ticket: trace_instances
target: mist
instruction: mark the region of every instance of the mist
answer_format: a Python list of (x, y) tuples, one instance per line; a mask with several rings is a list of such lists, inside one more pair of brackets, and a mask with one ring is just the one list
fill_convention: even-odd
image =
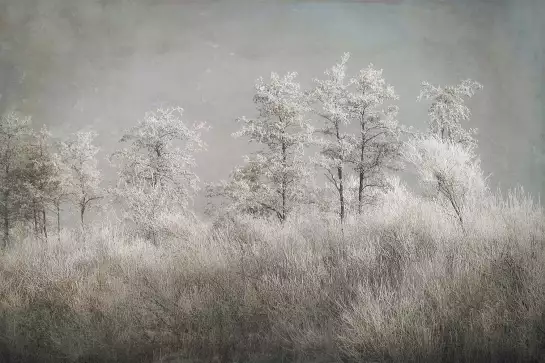
[[(179, 105), (185, 108), (185, 121), (206, 120), (213, 128), (203, 136), (209, 149), (197, 155), (198, 173), (203, 183), (224, 179), (250, 148), (245, 141), (234, 139), (229, 135), (237, 129), (236, 117), (256, 115), (252, 100), (254, 79), (275, 72), (297, 71), (302, 84), (307, 86), (346, 51), (352, 53), (348, 71), (350, 76), (370, 63), (384, 70), (384, 75), (400, 96), (400, 123), (424, 129), (428, 104), (416, 102), (420, 83), (425, 80), (433, 84), (453, 84), (465, 78), (475, 79), (485, 86), (470, 102), (472, 126), (479, 128), (479, 152), (492, 186), (512, 187), (519, 183), (535, 196), (545, 194), (545, 54), (544, 35), (545, 3), (539, 0), (381, 1), (244, 1), (47, 0), (0, 0), (0, 113), (14, 108), (32, 117), (35, 125), (47, 124), (55, 136), (63, 137), (82, 128), (92, 128), (100, 134), (97, 143), (104, 157), (113, 151), (124, 129), (133, 125), (149, 110), (160, 105)], [(204, 202), (200, 197), (196, 208), (201, 208)]]

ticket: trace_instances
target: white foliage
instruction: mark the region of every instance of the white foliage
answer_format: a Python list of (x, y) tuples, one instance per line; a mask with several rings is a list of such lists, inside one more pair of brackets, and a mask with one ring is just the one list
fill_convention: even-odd
[(350, 93), (350, 111), (354, 119), (358, 121), (360, 127), (359, 132), (355, 139), (354, 153), (350, 158), (355, 170), (359, 174), (358, 187), (356, 194), (358, 198), (358, 212), (360, 212), (365, 200), (366, 193), (374, 193), (378, 189), (383, 189), (387, 187), (387, 171), (401, 169), (402, 165), (399, 159), (399, 150), (401, 146), (400, 136), (403, 129), (397, 122), (398, 107), (393, 105), (382, 108), (385, 102), (400, 99), (393, 87), (385, 82), (383, 75), (383, 70), (374, 68), (373, 63), (364, 69), (360, 70), (359, 75), (350, 81), (356, 88), (355, 92)]
[(462, 126), (462, 122), (469, 121), (471, 116), (469, 108), (465, 104), (465, 98), (472, 98), (476, 91), (484, 87), (479, 83), (468, 79), (455, 86), (434, 86), (426, 82), (422, 82), (422, 90), (417, 100), (433, 100), (428, 111), (429, 117), (429, 131), (433, 134), (437, 135), (443, 140), (449, 140), (453, 142), (460, 143), (467, 147), (474, 147), (476, 143), (474, 136), (478, 131), (476, 128), (465, 130)]
[(97, 133), (93, 131), (79, 131), (69, 141), (59, 143), (59, 150), (60, 160), (70, 169), (70, 174), (67, 178), (67, 184), (70, 195), (75, 204), (79, 207), (81, 223), (84, 224), (84, 214), (89, 207), (95, 205), (95, 202), (103, 197), (103, 191), (101, 187), (101, 174), (97, 167), (98, 162), (96, 157), (99, 150), (93, 143), (94, 139), (97, 137)]
[(297, 73), (291, 72), (282, 77), (273, 72), (267, 84), (261, 77), (257, 80), (254, 99), (259, 115), (255, 120), (242, 117), (236, 120), (243, 124), (240, 130), (232, 135), (236, 137), (247, 137), (249, 141), (259, 143), (264, 147), (252, 157), (245, 156), (245, 165), (234, 170), (229, 181), (220, 183), (211, 194), (226, 196), (232, 202), (228, 208), (260, 215), (274, 214), (281, 221), (285, 220), (292, 209), (306, 200), (305, 186), (311, 174), (304, 156), (304, 149), (311, 142), (313, 129), (305, 114), (310, 110), (309, 99), (295, 80)]
[(201, 138), (201, 131), (208, 128), (205, 123), (196, 123), (189, 127), (182, 121), (183, 109), (179, 107), (160, 108), (153, 112), (148, 112), (143, 119), (134, 127), (128, 130), (119, 141), (130, 144), (125, 148), (113, 154), (112, 158), (118, 166), (118, 183), (113, 193), (124, 203), (125, 217), (133, 222), (149, 236), (156, 237), (157, 227), (165, 213), (184, 211), (195, 194), (199, 189), (198, 183), (199, 179), (193, 170), (196, 166), (194, 153), (205, 148), (205, 144)]
[(25, 200), (25, 196), (23, 192), (18, 179), (18, 175), (22, 165), (24, 153), (24, 142), (32, 134), (30, 126), (31, 120), (29, 117), (23, 117), (14, 112), (10, 112), (0, 117), (0, 211), (2, 220), (3, 238), (3, 243), (5, 247), (9, 241), (10, 235), (10, 230), (13, 226), (13, 222), (20, 217), (21, 206)]
[(463, 223), (463, 215), (469, 210), (476, 206), (478, 202), (482, 200), (488, 190), (487, 184), (480, 167), (480, 160), (471, 149), (467, 148), (460, 144), (448, 141), (444, 142), (438, 136), (416, 137), (407, 143), (404, 152), (406, 160), (415, 166), (421, 181), (427, 192), (446, 208), (454, 211), (456, 217)]
[(327, 76), (325, 80), (314, 79), (316, 85), (312, 95), (320, 104), (321, 108), (318, 113), (324, 121), (324, 126), (318, 130), (324, 137), (314, 141), (322, 150), (313, 158), (313, 162), (325, 171), (325, 176), (338, 192), (340, 208), (339, 215), (342, 222), (345, 216), (344, 193), (344, 170), (347, 164), (347, 160), (354, 151), (354, 136), (346, 133), (342, 128), (351, 122), (350, 103), (351, 96), (349, 89), (351, 82), (346, 82), (346, 63), (351, 55), (346, 52), (338, 63), (323, 73)]

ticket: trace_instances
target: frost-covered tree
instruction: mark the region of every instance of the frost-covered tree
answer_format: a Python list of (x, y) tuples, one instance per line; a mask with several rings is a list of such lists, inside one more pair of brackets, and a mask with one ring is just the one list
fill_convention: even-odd
[(276, 216), (280, 222), (284, 222), (294, 208), (305, 201), (305, 186), (310, 174), (304, 154), (305, 147), (309, 144), (312, 138), (313, 129), (309, 120), (306, 116), (310, 109), (308, 96), (302, 91), (299, 83), (295, 81), (297, 73), (293, 72), (281, 77), (273, 72), (268, 83), (261, 78), (256, 81), (254, 101), (260, 116), (252, 119), (243, 117), (236, 120), (242, 124), (242, 128), (232, 136), (237, 137), (245, 137), (261, 146), (260, 150), (251, 157), (245, 157), (246, 164), (233, 172), (229, 181), (216, 186), (214, 195), (222, 195), (231, 201), (229, 208), (261, 215), (271, 214)]
[(353, 153), (350, 159), (358, 176), (357, 199), (357, 212), (362, 213), (362, 207), (365, 202), (365, 194), (366, 189), (372, 189), (370, 195), (378, 189), (384, 189), (387, 185), (387, 170), (398, 169), (401, 165), (399, 161), (401, 143), (400, 137), (402, 130), (396, 119), (398, 110), (397, 106), (390, 105), (384, 109), (380, 109), (385, 102), (399, 99), (392, 85), (387, 84), (383, 76), (383, 70), (375, 69), (372, 63), (367, 68), (360, 70), (359, 75), (351, 80), (351, 84), (355, 87), (355, 91), (348, 94), (349, 98), (348, 105), (351, 119), (359, 124), (359, 132), (354, 141)]
[(422, 82), (422, 90), (417, 100), (431, 100), (431, 104), (428, 111), (429, 119), (429, 127), (428, 131), (432, 134), (438, 136), (441, 140), (459, 143), (467, 147), (474, 147), (476, 143), (474, 136), (478, 130), (474, 128), (466, 130), (462, 127), (462, 122), (469, 121), (471, 116), (471, 112), (465, 104), (465, 98), (471, 98), (479, 90), (483, 88), (481, 84), (469, 79), (465, 79), (460, 84), (453, 86), (434, 86), (426, 82)]
[(418, 136), (407, 142), (404, 152), (406, 160), (416, 167), (420, 180), (429, 196), (435, 199), (446, 208), (453, 211), (463, 228), (465, 212), (472, 207), (484, 196), (488, 189), (487, 184), (480, 167), (480, 161), (473, 149), (449, 140), (444, 141), (438, 136), (433, 135), (429, 136)]
[(139, 123), (124, 134), (120, 141), (128, 146), (113, 154), (111, 159), (118, 167), (118, 181), (114, 193), (125, 205), (125, 217), (133, 222), (144, 230), (146, 235), (156, 243), (157, 230), (162, 214), (170, 211), (179, 210), (184, 211), (199, 188), (198, 183), (199, 179), (193, 170), (196, 166), (194, 154), (205, 147), (205, 143), (201, 140), (201, 132), (208, 127), (204, 122), (196, 123), (189, 127), (182, 121), (183, 109), (179, 107), (160, 108), (153, 112), (148, 112)]
[(31, 221), (36, 234), (42, 234), (46, 239), (48, 234), (47, 211), (53, 207), (55, 195), (67, 192), (60, 189), (64, 188), (63, 179), (66, 175), (58, 175), (59, 171), (52, 148), (51, 135), (45, 125), (41, 130), (33, 134), (26, 146), (24, 168), (21, 172), (20, 178), (24, 186), (26, 197), (26, 207), (27, 219)]
[(64, 163), (59, 153), (53, 153), (51, 159), (51, 166), (53, 170), (52, 177), (55, 188), (50, 191), (49, 197), (53, 210), (55, 214), (57, 234), (58, 238), (60, 238), (61, 224), (61, 211), (62, 205), (70, 200), (71, 172), (69, 166)]
[(325, 125), (317, 130), (322, 134), (323, 138), (317, 139), (316, 144), (322, 149), (313, 161), (324, 170), (326, 178), (335, 188), (338, 194), (340, 221), (344, 221), (346, 212), (345, 199), (345, 190), (346, 168), (354, 152), (355, 144), (355, 136), (348, 133), (343, 129), (351, 122), (351, 106), (350, 81), (346, 82), (346, 64), (350, 56), (349, 53), (345, 53), (339, 63), (324, 72), (328, 79), (322, 80), (314, 79), (316, 85), (313, 91), (313, 98), (320, 103), (321, 109), (317, 111), (323, 120)]
[(96, 156), (99, 150), (99, 148), (92, 144), (97, 135), (95, 131), (78, 131), (70, 140), (59, 143), (59, 150), (60, 160), (69, 168), (70, 172), (66, 179), (69, 192), (71, 199), (78, 207), (82, 226), (85, 226), (84, 219), (85, 212), (95, 205), (98, 200), (103, 198), (104, 194), (101, 185), (101, 174), (97, 167), (98, 162)]
[(24, 163), (25, 147), (31, 134), (30, 117), (23, 117), (14, 112), (8, 112), (0, 118), (0, 212), (2, 220), (3, 232), (3, 245), (4, 249), (8, 245), (10, 238), (10, 231), (15, 221), (21, 218), (21, 213), (25, 198), (19, 176)]
[(465, 130), (461, 122), (470, 120), (471, 113), (465, 102), (464, 97), (470, 98), (483, 86), (478, 83), (468, 79), (455, 86), (433, 86), (426, 82), (422, 83), (422, 90), (417, 100), (430, 99), (432, 103), (428, 111), (429, 117), (429, 126), (426, 133), (413, 137), (407, 144), (404, 152), (406, 160), (415, 166), (427, 191), (452, 208), (459, 222), (463, 227), (463, 216), (466, 209), (484, 195), (487, 189), (486, 181), (480, 168), (480, 162), (474, 150), (477, 143), (475, 136), (477, 129)]

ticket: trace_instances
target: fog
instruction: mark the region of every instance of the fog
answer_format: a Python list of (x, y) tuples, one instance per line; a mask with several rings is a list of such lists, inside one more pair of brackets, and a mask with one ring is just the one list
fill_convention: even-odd
[(275, 72), (298, 71), (300, 81), (307, 86), (346, 51), (353, 54), (348, 66), (350, 76), (371, 62), (384, 70), (384, 75), (400, 96), (400, 122), (422, 129), (425, 125), (427, 104), (415, 102), (421, 81), (426, 80), (433, 84), (456, 83), (465, 77), (479, 81), (485, 88), (470, 101), (473, 126), (479, 128), (479, 149), (485, 173), (492, 173), (492, 186), (512, 187), (521, 182), (530, 193), (545, 195), (545, 16), (545, 2), (539, 0), (379, 1), (320, 1), (98, 0), (0, 0), (0, 113), (13, 108), (32, 116), (36, 125), (47, 124), (55, 135), (64, 136), (81, 128), (94, 128), (100, 135), (97, 141), (105, 156), (113, 150), (124, 129), (134, 124), (145, 112), (159, 105), (179, 105), (185, 108), (185, 121), (206, 120), (213, 128), (203, 136), (209, 149), (197, 156), (199, 175), (204, 183), (226, 178), (248, 149), (247, 142), (230, 137), (237, 128), (236, 117), (255, 115), (252, 99), (255, 78)]

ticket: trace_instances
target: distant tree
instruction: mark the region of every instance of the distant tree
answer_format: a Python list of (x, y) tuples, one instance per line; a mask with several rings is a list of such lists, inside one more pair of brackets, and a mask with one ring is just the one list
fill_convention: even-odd
[[(206, 146), (201, 137), (201, 131), (207, 128), (206, 123), (196, 123), (190, 128), (182, 121), (183, 109), (179, 107), (172, 108), (160, 108), (153, 112), (146, 113), (144, 119), (124, 134), (120, 141), (129, 145), (125, 148), (115, 153), (111, 157), (112, 162), (118, 166), (118, 182), (113, 194), (125, 203), (125, 217), (144, 229), (148, 238), (157, 243), (157, 226), (163, 213), (173, 210), (185, 210), (199, 188), (198, 183), (199, 179), (193, 170), (196, 166), (194, 154)], [(175, 143), (182, 143), (182, 147), (176, 147)]]
[(359, 75), (351, 80), (351, 84), (355, 86), (355, 92), (349, 93), (348, 106), (351, 119), (359, 124), (359, 132), (355, 139), (354, 152), (349, 158), (358, 176), (357, 201), (357, 212), (361, 213), (365, 198), (364, 193), (366, 189), (385, 189), (387, 185), (386, 170), (399, 170), (401, 166), (400, 159), (400, 149), (402, 144), (400, 140), (402, 129), (396, 119), (398, 107), (390, 105), (385, 109), (379, 109), (385, 102), (398, 99), (393, 87), (385, 82), (382, 70), (375, 69), (371, 63), (367, 68), (360, 70)]
[(320, 103), (321, 109), (317, 111), (324, 121), (324, 126), (317, 131), (322, 134), (323, 138), (316, 139), (315, 143), (322, 149), (314, 160), (315, 164), (325, 170), (325, 175), (327, 179), (335, 188), (338, 194), (340, 222), (344, 222), (346, 213), (345, 190), (346, 168), (355, 149), (355, 136), (346, 132), (344, 128), (351, 122), (351, 96), (349, 88), (352, 82), (345, 82), (346, 63), (350, 57), (350, 53), (345, 53), (339, 63), (325, 71), (326, 80), (313, 80), (316, 84), (312, 97)]
[(34, 228), (35, 234), (40, 234), (47, 238), (48, 233), (47, 210), (52, 208), (54, 203), (53, 199), (55, 195), (62, 193), (61, 189), (63, 185), (61, 180), (61, 176), (57, 174), (59, 170), (55, 161), (55, 157), (53, 153), (50, 133), (44, 125), (41, 130), (33, 134), (26, 146), (25, 154), (24, 169), (21, 170), (20, 178), (24, 185), (26, 200), (26, 205), (27, 219), (31, 220)]
[(32, 132), (30, 125), (31, 121), (29, 117), (23, 117), (14, 112), (10, 112), (0, 117), (0, 212), (2, 220), (3, 230), (3, 245), (4, 249), (8, 245), (10, 238), (10, 231), (14, 222), (21, 218), (22, 207), (25, 200), (21, 181), (19, 177), (24, 164), (25, 146)]
[(70, 201), (71, 193), (70, 189), (71, 187), (71, 171), (69, 166), (64, 163), (59, 153), (53, 153), (51, 162), (53, 170), (52, 176), (55, 187), (50, 191), (49, 198), (55, 214), (57, 235), (60, 240), (61, 222), (61, 208), (64, 203)]
[(262, 148), (251, 157), (245, 156), (246, 165), (234, 170), (229, 182), (223, 182), (215, 186), (215, 192), (208, 195), (222, 195), (231, 201), (229, 208), (261, 215), (273, 214), (280, 222), (284, 222), (294, 208), (305, 201), (305, 186), (310, 173), (304, 154), (305, 147), (309, 145), (312, 137), (313, 129), (305, 114), (310, 111), (308, 96), (302, 91), (299, 83), (295, 81), (297, 73), (293, 72), (281, 77), (273, 72), (267, 84), (261, 77), (256, 81), (254, 102), (260, 115), (254, 119), (243, 117), (236, 120), (243, 124), (241, 129), (232, 136), (237, 137), (247, 137), (250, 142), (258, 143)]
[(70, 140), (59, 143), (59, 149), (60, 161), (67, 166), (70, 172), (66, 179), (67, 185), (69, 192), (70, 198), (78, 207), (82, 226), (85, 225), (84, 218), (85, 212), (89, 210), (99, 200), (105, 196), (101, 187), (101, 174), (97, 167), (98, 162), (96, 156), (100, 149), (92, 144), (97, 135), (94, 131), (78, 131)]
[(483, 88), (481, 84), (470, 79), (465, 79), (460, 84), (453, 86), (434, 86), (426, 82), (422, 82), (422, 89), (418, 99), (420, 101), (424, 99), (432, 101), (428, 111), (429, 119), (429, 123), (428, 132), (439, 137), (443, 141), (449, 141), (462, 144), (466, 147), (473, 147), (477, 144), (474, 136), (477, 132), (477, 129), (471, 128), (467, 130), (463, 128), (462, 122), (470, 120), (471, 114), (469, 108), (465, 105), (465, 101), (464, 97), (471, 98), (479, 90)]

